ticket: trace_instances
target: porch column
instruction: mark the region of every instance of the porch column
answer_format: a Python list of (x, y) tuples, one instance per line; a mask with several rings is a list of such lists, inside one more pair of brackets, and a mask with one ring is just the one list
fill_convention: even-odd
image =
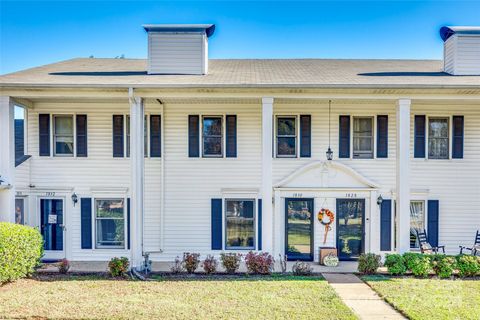
[(8, 96), (0, 96), (0, 181), (0, 195), (0, 221), (15, 222), (15, 154), (14, 131), (14, 105), (12, 99)]
[(410, 146), (410, 113), (411, 99), (400, 99), (397, 101), (396, 116), (397, 127), (396, 142), (396, 199), (397, 231), (396, 235), (397, 251), (403, 253), (410, 250), (410, 245), (409, 241), (410, 235)]
[(262, 100), (262, 251), (264, 251), (272, 253), (273, 249), (273, 228), (272, 183), (272, 136), (273, 102), (273, 98), (269, 97), (264, 97)]
[(142, 98), (134, 96), (134, 92), (131, 87), (129, 91), (130, 113), (130, 132), (131, 146), (130, 150), (131, 182), (130, 224), (131, 234), (131, 267), (141, 271), (143, 256), (142, 258), (143, 248), (143, 224), (144, 202), (144, 102)]

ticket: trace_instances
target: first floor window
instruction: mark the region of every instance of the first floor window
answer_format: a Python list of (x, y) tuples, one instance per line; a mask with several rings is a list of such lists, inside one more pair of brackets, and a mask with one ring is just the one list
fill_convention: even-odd
[(296, 153), (297, 148), (296, 146), (297, 140), (296, 117), (292, 116), (285, 117), (277, 117), (277, 126), (276, 130), (277, 134), (277, 157), (296, 157), (297, 151)]
[(54, 115), (54, 155), (59, 156), (73, 156), (74, 151), (74, 142), (73, 115)]
[(374, 141), (373, 134), (373, 117), (353, 117), (353, 158), (373, 158), (373, 145)]
[(410, 248), (419, 248), (419, 243), (417, 237), (417, 232), (423, 232), (425, 229), (425, 201), (411, 201), (410, 204)]
[(16, 199), (15, 200), (15, 223), (20, 224), (24, 224), (24, 199), (22, 198), (18, 198)]
[(238, 200), (228, 199), (226, 202), (226, 249), (254, 249), (255, 245), (255, 237), (254, 200)]
[(449, 159), (449, 123), (448, 118), (429, 118), (428, 137), (428, 157), (431, 159)]
[(223, 133), (222, 116), (204, 116), (203, 119), (203, 157), (222, 157), (223, 153)]
[(96, 199), (95, 204), (95, 214), (96, 236), (96, 248), (125, 248), (125, 206), (124, 199)]

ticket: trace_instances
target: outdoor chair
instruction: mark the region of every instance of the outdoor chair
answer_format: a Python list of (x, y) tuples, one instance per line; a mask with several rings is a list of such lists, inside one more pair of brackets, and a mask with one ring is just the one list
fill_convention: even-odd
[(444, 254), (445, 252), (445, 247), (444, 245), (440, 246), (433, 246), (429, 243), (427, 239), (427, 235), (425, 230), (422, 231), (424, 232), (421, 232), (417, 231), (417, 238), (419, 242), (421, 253), (435, 253), (435, 254), (439, 253), (440, 249), (441, 249)]
[(460, 254), (463, 254), (463, 251), (466, 250), (470, 251), (472, 255), (480, 255), (480, 230), (477, 230), (474, 243), (472, 247), (471, 248), (463, 246), (459, 246), (460, 248)]

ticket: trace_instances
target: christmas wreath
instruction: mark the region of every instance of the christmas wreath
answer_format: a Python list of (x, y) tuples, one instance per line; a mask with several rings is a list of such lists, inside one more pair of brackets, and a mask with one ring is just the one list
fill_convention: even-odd
[[(334, 221), (334, 214), (331, 210), (322, 208), (318, 213), (317, 216), (318, 220), (322, 223), (321, 224), (325, 226), (324, 242), (323, 242), (325, 245), (327, 237), (328, 233), (331, 229), (331, 226), (330, 226)], [(326, 216), (328, 217), (328, 221), (326, 222), (324, 221), (324, 217)]]

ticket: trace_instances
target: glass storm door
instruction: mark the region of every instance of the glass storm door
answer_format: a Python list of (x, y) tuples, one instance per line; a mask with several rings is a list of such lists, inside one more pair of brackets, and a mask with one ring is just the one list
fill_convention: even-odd
[(41, 199), (40, 204), (41, 212), (40, 216), (41, 227), (41, 231), (44, 241), (45, 259), (59, 259), (64, 258), (64, 225), (63, 204), (63, 200), (59, 199)]
[(337, 207), (337, 247), (339, 254), (339, 260), (357, 260), (359, 256), (364, 250), (364, 230), (365, 208), (365, 199), (336, 199)]
[(302, 260), (313, 261), (313, 199), (285, 199), (286, 209), (285, 207), (286, 219), (286, 249), (285, 249), (288, 260)]

